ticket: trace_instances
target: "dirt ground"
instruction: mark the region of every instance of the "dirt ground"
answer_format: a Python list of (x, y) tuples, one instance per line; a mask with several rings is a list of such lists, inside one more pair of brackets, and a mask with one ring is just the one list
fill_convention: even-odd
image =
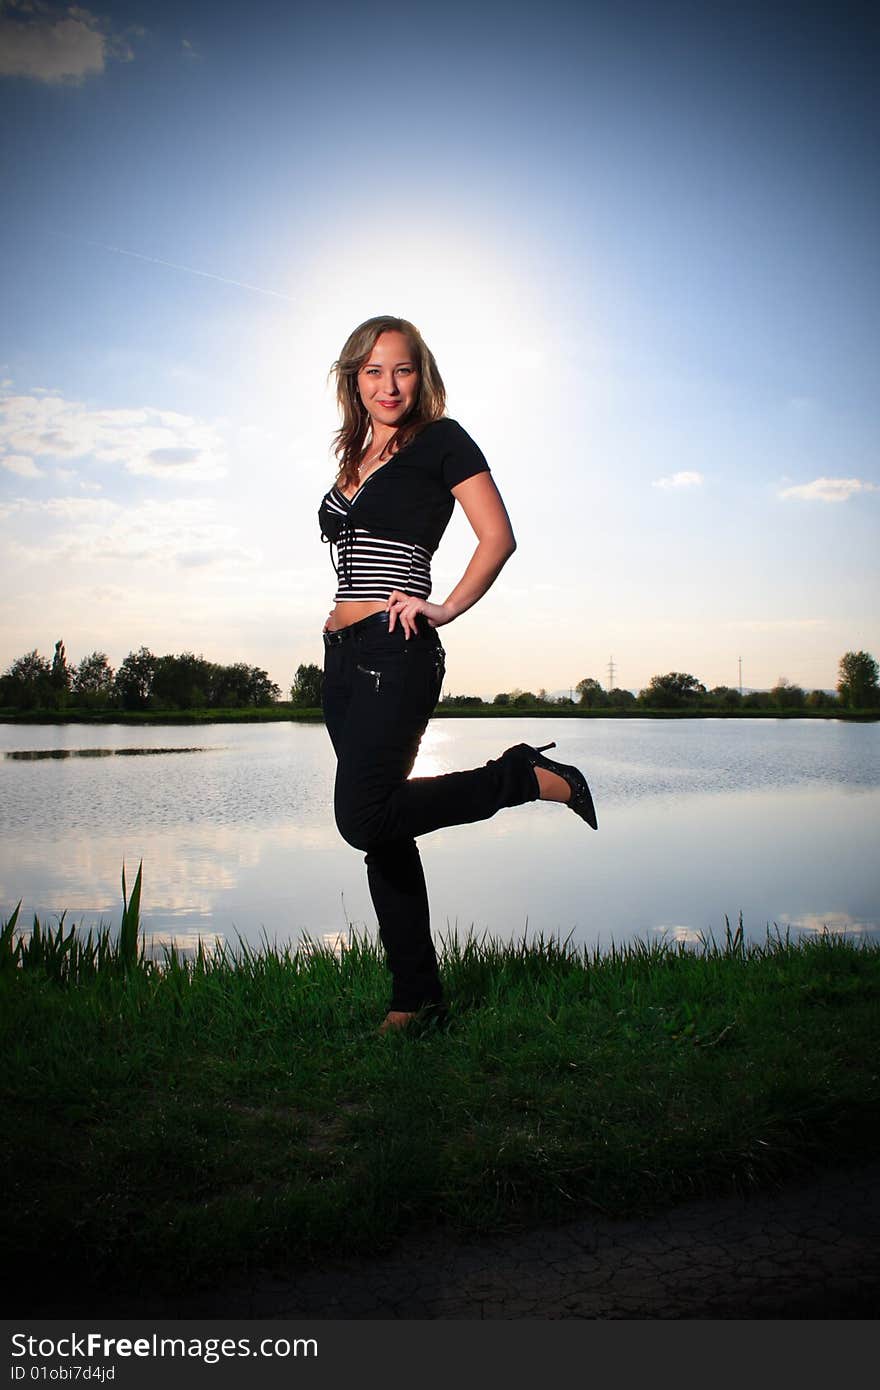
[(772, 1194), (687, 1203), (645, 1220), (583, 1219), (558, 1227), (458, 1244), (440, 1235), (411, 1242), (375, 1258), (347, 1259), (280, 1274), (256, 1271), (248, 1281), (189, 1294), (98, 1297), (62, 1289), (43, 1306), (19, 1310), (38, 1317), (101, 1315), (121, 1318), (390, 1319), (872, 1319), (880, 1313), (880, 1165), (879, 1161), (818, 1175)]

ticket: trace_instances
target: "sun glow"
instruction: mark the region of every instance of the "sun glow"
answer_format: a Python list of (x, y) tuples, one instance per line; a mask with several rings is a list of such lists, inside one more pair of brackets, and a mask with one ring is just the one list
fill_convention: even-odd
[(438, 728), (436, 724), (430, 724), (423, 738), (413, 770), (413, 776), (435, 776), (444, 774), (452, 770), (446, 751), (450, 741), (449, 734)]
[(447, 387), (449, 412), (485, 432), (502, 434), (516, 403), (510, 360), (515, 351), (519, 372), (542, 373), (550, 330), (542, 307), (512, 255), (499, 253), (501, 238), (478, 240), (444, 228), (431, 218), (423, 224), (407, 219), (407, 236), (376, 251), (365, 249), (362, 232), (344, 234), (325, 244), (309, 263), (295, 267), (288, 286), (298, 305), (295, 316), (281, 320), (260, 346), (261, 378), (274, 402), (282, 401), (297, 419), (293, 434), (326, 441), (337, 423), (333, 386), (324, 379), (349, 332), (360, 322), (379, 313), (397, 314), (416, 324), (434, 354)]

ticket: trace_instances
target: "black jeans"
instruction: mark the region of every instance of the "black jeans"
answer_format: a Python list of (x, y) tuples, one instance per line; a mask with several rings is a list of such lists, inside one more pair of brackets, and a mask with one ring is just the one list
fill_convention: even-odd
[(520, 757), (502, 756), (480, 768), (433, 777), (409, 778), (421, 739), (441, 691), (446, 655), (436, 631), (420, 616), (417, 634), (407, 639), (399, 623), (389, 632), (387, 614), (380, 612), (335, 633), (326, 634), (322, 709), (338, 761), (334, 799), (336, 822), (342, 837), (355, 848), (366, 851), (368, 883), (392, 977), (391, 1009), (410, 1011), (441, 1000), (442, 990), (430, 931), (428, 897), (415, 837), (442, 827), (479, 821), (492, 816), (500, 809), (538, 799), (538, 785), (533, 769)]

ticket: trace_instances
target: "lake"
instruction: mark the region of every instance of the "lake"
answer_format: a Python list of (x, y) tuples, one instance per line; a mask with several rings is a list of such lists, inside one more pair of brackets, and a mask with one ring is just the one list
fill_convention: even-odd
[[(811, 720), (540, 720), (436, 719), (428, 728), (414, 773), (429, 776), (481, 764), (513, 743), (558, 741), (555, 756), (582, 767), (591, 783), (600, 824), (597, 834), (563, 807), (542, 802), (502, 811), (489, 822), (437, 831), (419, 841), (430, 891), (434, 937), (471, 930), (504, 940), (553, 936), (603, 950), (631, 939), (724, 937), (725, 914), (735, 926), (741, 912), (747, 937), (763, 941), (769, 923), (795, 934), (828, 930), (875, 937), (880, 933), (880, 875), (877, 850), (880, 814), (880, 725)], [(278, 724), (171, 726), (0, 725), (0, 913), (5, 918), (20, 898), (24, 927), (35, 913), (51, 923), (66, 909), (68, 925), (119, 924), (123, 861), (130, 884), (143, 859), (142, 928), (157, 946), (173, 939), (186, 949), (202, 940), (296, 943), (305, 935), (335, 945), (351, 928), (376, 930), (361, 855), (341, 841), (332, 819), (333, 755), (324, 725)]]

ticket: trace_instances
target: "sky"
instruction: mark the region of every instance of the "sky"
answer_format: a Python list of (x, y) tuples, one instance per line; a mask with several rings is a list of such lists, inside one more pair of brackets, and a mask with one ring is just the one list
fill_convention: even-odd
[[(568, 689), (587, 676), (636, 691), (655, 674), (685, 670), (707, 684), (754, 688), (767, 688), (782, 676), (807, 688), (833, 688), (844, 651), (880, 651), (878, 381), (880, 336), (878, 12), (874, 5), (623, 0), (382, 5), (131, 1), (83, 6), (8, 0), (0, 5), (0, 303), (0, 669), (35, 647), (48, 657), (61, 638), (72, 662), (101, 649), (115, 666), (139, 646), (260, 666), (287, 692), (299, 664), (322, 661), (320, 634), (336, 585), (316, 510), (334, 475), (329, 442), (337, 421), (329, 368), (354, 325), (377, 313), (397, 314), (418, 324), (448, 385), (448, 411), (481, 445), (509, 512), (519, 547), (486, 597), (440, 633), (448, 653), (446, 693)], [(461, 577), (476, 541), (458, 508), (434, 561), (434, 598), (441, 601)]]

